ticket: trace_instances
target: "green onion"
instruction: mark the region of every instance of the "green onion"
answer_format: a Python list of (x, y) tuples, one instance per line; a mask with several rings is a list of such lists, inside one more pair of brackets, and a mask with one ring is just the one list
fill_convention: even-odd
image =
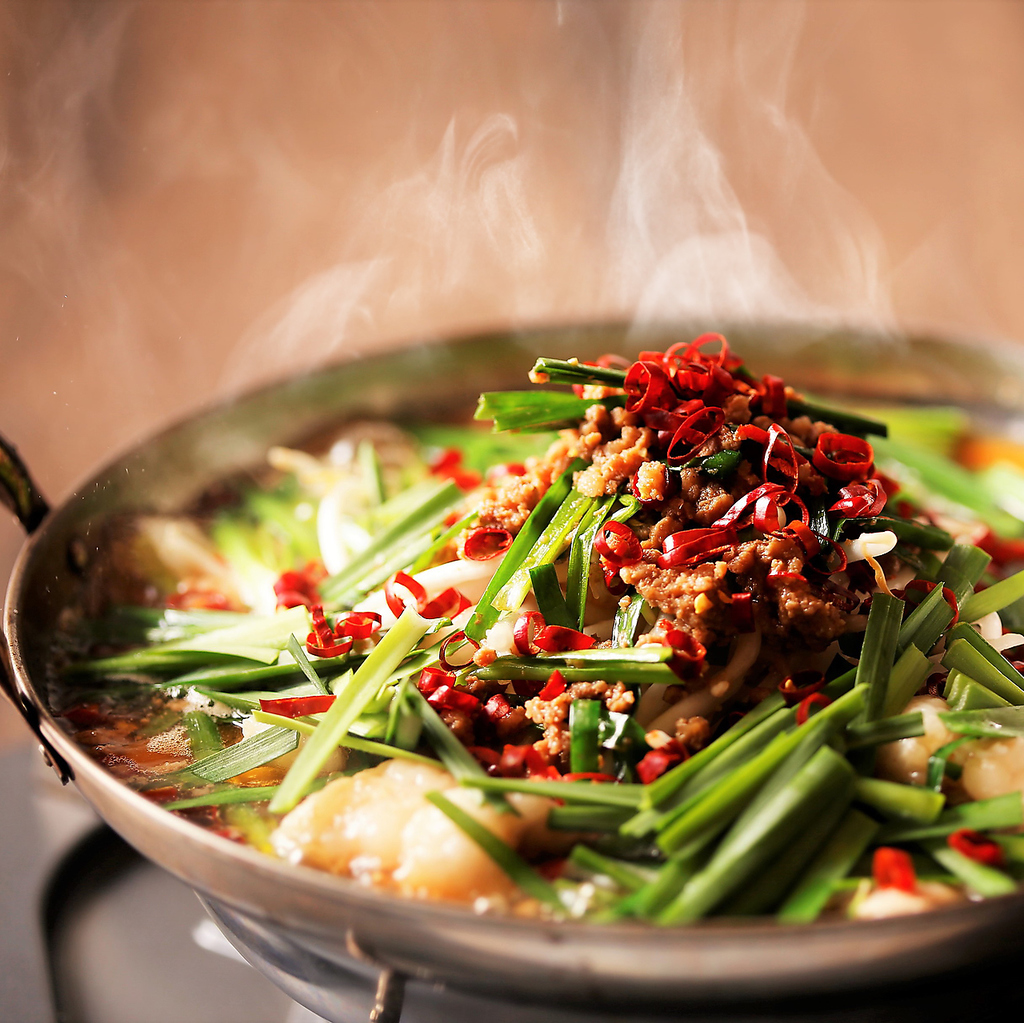
[(624, 386), (626, 371), (621, 368), (596, 366), (580, 363), (578, 359), (562, 360), (541, 357), (537, 359), (530, 373), (530, 380), (535, 383), (570, 384), (594, 384), (619, 388)]
[(979, 548), (971, 545), (955, 544), (950, 551), (937, 574), (937, 581), (949, 587), (953, 591), (959, 608), (973, 594), (975, 585), (984, 573), (991, 560), (991, 556)]
[(595, 773), (601, 770), (599, 739), (599, 733), (604, 705), (599, 699), (576, 699), (570, 704), (569, 713), (570, 755), (570, 773)]
[(884, 422), (857, 414), (846, 410), (842, 410), (799, 399), (791, 398), (786, 402), (791, 419), (803, 415), (815, 420), (821, 420), (835, 427), (842, 432), (883, 438), (887, 436), (888, 428)]
[(984, 898), (990, 898), (1017, 892), (1017, 885), (1014, 879), (996, 868), (980, 863), (967, 857), (950, 847), (946, 841), (941, 839), (924, 839), (920, 844), (937, 863), (959, 879), (963, 884)]
[(529, 568), (530, 583), (536, 599), (539, 610), (548, 625), (557, 625), (576, 630), (577, 624), (574, 616), (569, 613), (565, 596), (563, 597), (555, 566), (551, 562)]
[(941, 586), (935, 586), (909, 615), (899, 631), (898, 652), (903, 652), (911, 646), (926, 654), (933, 648), (953, 618), (953, 612), (944, 599)]
[(189, 740), (191, 753), (194, 759), (200, 760), (222, 749), (223, 742), (216, 724), (209, 715), (201, 711), (190, 711), (183, 716), (182, 721), (186, 728)]
[(599, 500), (585, 515), (575, 533), (571, 543), (566, 588), (566, 603), (569, 615), (575, 620), (571, 627), (582, 630), (584, 624), (586, 606), (589, 590), (589, 580), (593, 554), (593, 546), (597, 533), (604, 524), (615, 502), (615, 497), (608, 497)]
[(854, 799), (877, 810), (886, 817), (924, 824), (932, 824), (938, 817), (945, 803), (945, 797), (941, 794), (918, 786), (906, 785), (874, 778), (857, 778)]
[(525, 893), (559, 910), (564, 909), (555, 889), (525, 862), (518, 853), (470, 814), (450, 801), (438, 791), (427, 792), (425, 798), (435, 806), (484, 851), (506, 874)]
[(433, 562), (449, 545), (454, 539), (477, 520), (478, 512), (474, 510), (459, 519), (451, 526), (445, 530), (419, 555), (409, 568), (409, 572), (413, 575), (431, 566)]
[(577, 528), (581, 520), (594, 505), (595, 499), (571, 490), (534, 544), (504, 585), (493, 597), (493, 608), (500, 612), (514, 612), (520, 608), (530, 589), (530, 572), (532, 568), (555, 560), (569, 544), (573, 533)]
[(281, 813), (291, 810), (300, 800), (313, 780), (369, 702), (429, 628), (430, 623), (410, 609), (406, 609), (398, 620), (377, 644), (322, 718), (316, 732), (307, 742), (286, 775), (270, 807), (272, 812)]
[(858, 685), (865, 684), (869, 687), (866, 701), (865, 716), (867, 721), (874, 721), (883, 716), (887, 701), (888, 684), (894, 663), (904, 607), (904, 602), (883, 592), (873, 594), (859, 663), (857, 669), (856, 680)]
[(962, 804), (943, 811), (933, 823), (920, 825), (899, 823), (893, 823), (885, 826), (878, 835), (877, 844), (891, 844), (945, 836), (964, 828), (977, 831), (1001, 828), (1016, 827), (1024, 823), (1024, 809), (1019, 791), (1001, 796)]
[(1024, 674), (1018, 671), (1001, 652), (997, 650), (966, 622), (954, 627), (950, 632), (947, 646), (961, 639), (967, 642), (1007, 679), (1019, 689), (1024, 690)]
[(630, 864), (601, 854), (585, 845), (576, 844), (568, 857), (570, 863), (587, 872), (606, 876), (628, 892), (637, 891), (649, 882), (649, 878), (644, 876)]
[[(180, 675), (160, 685), (164, 690), (178, 687), (195, 686), (214, 683), (217, 690), (238, 689), (257, 689), (259, 683), (268, 681), (298, 679), (303, 673), (297, 662), (258, 667), (239, 667), (203, 668)], [(320, 672), (343, 672), (362, 660), (362, 655), (347, 654), (333, 658), (317, 659), (317, 667)]]
[(425, 544), (422, 539), (441, 523), (450, 510), (464, 498), (460, 490), (453, 482), (441, 482), (430, 487), (414, 507), (376, 536), (364, 550), (355, 555), (345, 567), (321, 583), (320, 590), (325, 602), (337, 606), (357, 595), (367, 592), (384, 581), (394, 572), (405, 568), (430, 546), (429, 539)]
[(711, 455), (685, 463), (687, 468), (697, 468), (699, 472), (717, 480), (725, 479), (735, 472), (742, 458), (740, 450), (724, 450)]
[(484, 775), (481, 770), (480, 775), (464, 776), (459, 779), (460, 784), (490, 792), (521, 792), (569, 802), (593, 805), (635, 808), (639, 803), (641, 786), (584, 781), (569, 782), (538, 779), (495, 778)]
[(280, 728), (272, 728), (238, 742), (206, 757), (185, 769), (190, 773), (206, 781), (218, 783), (255, 769), (295, 749), (298, 744), (298, 735), (292, 731)]
[(885, 718), (872, 722), (852, 722), (846, 729), (847, 749), (854, 749), (886, 743), (908, 737), (919, 736), (925, 734), (924, 720), (921, 711), (908, 714)]
[(950, 732), (956, 734), (980, 738), (989, 737), (1013, 737), (1024, 736), (1024, 707), (1013, 706), (978, 710), (944, 712), (937, 715)]
[(947, 677), (943, 693), (952, 711), (969, 711), (1012, 706), (1009, 702), (980, 683), (959, 671), (951, 670)]
[(995, 835), (989, 836), (1002, 847), (1006, 858), (1015, 864), (1019, 864), (1024, 863), (1024, 835), (1018, 835)]
[(695, 873), (701, 858), (700, 852), (690, 852), (672, 857), (660, 868), (655, 878), (620, 902), (609, 915), (613, 919), (631, 915), (643, 919), (649, 919), (657, 916)]
[(474, 674), (481, 680), (515, 680), (546, 681), (554, 670), (559, 670), (567, 683), (582, 681), (603, 681), (610, 677), (627, 684), (650, 684), (671, 685), (678, 684), (678, 678), (665, 662), (671, 655), (671, 649), (661, 644), (649, 644), (639, 647), (594, 649), (534, 657), (500, 656), (487, 666), (474, 669)]
[(277, 790), (278, 785), (254, 787), (232, 787), (213, 792), (202, 796), (181, 799), (161, 805), (167, 810), (178, 810), (206, 806), (214, 806), (263, 801), (270, 799)]
[(988, 587), (984, 590), (974, 593), (967, 598), (961, 609), (961, 617), (964, 622), (974, 622), (993, 612), (998, 612), (1024, 597), (1024, 571), (1021, 571)]
[(933, 667), (927, 656), (912, 644), (906, 647), (894, 666), (890, 677), (886, 699), (883, 711), (883, 717), (890, 717), (899, 714), (926, 680)]
[(581, 459), (576, 459), (552, 485), (534, 508), (500, 563), (477, 604), (477, 609), (464, 631), (468, 637), (479, 641), (498, 618), (500, 612), (493, 606), (496, 596), (532, 552), (548, 524), (572, 489), (573, 473), (584, 467), (586, 463)]
[(522, 431), (547, 431), (559, 428), (577, 426), (590, 406), (600, 404), (608, 408), (624, 404), (624, 398), (609, 398), (598, 401), (577, 397), (570, 393), (555, 391), (507, 391), (503, 392), (484, 392), (480, 396), (474, 419), (480, 421), (493, 421), (495, 431), (517, 430)]
[(634, 593), (627, 598), (623, 598), (625, 606), (621, 601), (615, 612), (612, 636), (612, 643), (614, 648), (625, 648), (632, 647), (635, 639), (638, 625), (644, 611), (645, 599), (638, 594)]
[(963, 744), (973, 741), (970, 737), (961, 737), (950, 742), (941, 747), (929, 757), (927, 774), (925, 786), (937, 792), (941, 791), (944, 778), (947, 772), (947, 767), (955, 766), (948, 763), (950, 755)]
[(356, 456), (365, 485), (367, 495), (372, 506), (377, 507), (385, 503), (387, 497), (381, 464), (374, 444), (369, 439), (364, 439), (357, 445)]
[(869, 846), (879, 827), (875, 821), (856, 809), (849, 809), (833, 835), (808, 866), (801, 881), (788, 896), (778, 912), (778, 920), (783, 923), (807, 923), (816, 920), (831, 896), (835, 884), (846, 876)]
[(458, 780), (485, 778), (483, 769), (473, 756), (451, 731), (434, 709), (414, 686), (409, 688), (408, 696), (421, 718), (428, 740), (449, 773)]
[(297, 637), (294, 634), (288, 638), (287, 649), (303, 673), (319, 694), (326, 695), (330, 694), (327, 687), (314, 669)]
[(414, 705), (409, 690), (414, 687), (409, 679), (403, 679), (397, 687), (388, 712), (388, 722), (384, 741), (407, 750), (413, 750), (417, 747), (422, 732), (423, 722)]
[(556, 830), (609, 832), (617, 832), (622, 823), (632, 816), (632, 810), (617, 806), (578, 804), (575, 805), (555, 806), (549, 811), (548, 826)]
[[(957, 638), (948, 647), (942, 661), (943, 666), (961, 672), (996, 694), (1013, 706), (1024, 705), (1024, 688), (1019, 686), (994, 664), (966, 638)], [(1006, 661), (1007, 669), (1021, 675)]]
[(687, 882), (678, 896), (657, 918), (660, 924), (675, 924), (700, 919), (731, 894), (775, 855), (832, 800), (844, 797), (848, 799), (854, 773), (848, 762), (828, 746), (822, 746), (791, 779), (759, 807), (758, 812), (737, 823), (723, 841), (707, 865)]

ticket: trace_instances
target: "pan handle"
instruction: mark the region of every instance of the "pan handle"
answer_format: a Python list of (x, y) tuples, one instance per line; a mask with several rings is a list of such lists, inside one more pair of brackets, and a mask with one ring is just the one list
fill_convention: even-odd
[(31, 534), (38, 526), (49, 510), (48, 504), (39, 491), (32, 478), (13, 445), (0, 434), (0, 501), (14, 513), (27, 533)]
[[(39, 491), (13, 445), (0, 434), (0, 501), (14, 513), (28, 534), (33, 533), (49, 511), (49, 505)], [(19, 693), (14, 683), (6, 643), (0, 635), (0, 690), (21, 713), (41, 744), (42, 755), (64, 784), (74, 776), (70, 767), (50, 743), (43, 733), (37, 708)]]

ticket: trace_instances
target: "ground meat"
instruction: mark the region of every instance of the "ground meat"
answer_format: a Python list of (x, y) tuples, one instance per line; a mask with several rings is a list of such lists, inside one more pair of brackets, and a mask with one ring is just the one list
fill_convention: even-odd
[(640, 466), (637, 473), (637, 497), (643, 502), (664, 501), (668, 490), (668, 475), (666, 466), (662, 462), (648, 461)]
[(473, 719), (469, 714), (461, 710), (444, 708), (439, 711), (439, 715), (455, 736), (465, 746), (475, 745), (475, 733)]
[(735, 394), (726, 399), (722, 407), (725, 412), (727, 423), (736, 424), (745, 424), (750, 422), (751, 416), (749, 408), (750, 400), (748, 395)]
[(623, 482), (632, 476), (649, 458), (649, 448), (656, 436), (654, 432), (646, 427), (623, 425), (619, 437), (606, 442), (593, 450), (593, 465), (575, 475), (574, 486), (581, 493), (590, 497), (597, 497), (616, 493)]
[(689, 718), (680, 718), (676, 723), (674, 731), (675, 740), (692, 753), (702, 748), (710, 736), (711, 730), (709, 722), (703, 716), (696, 716)]
[(520, 731), (527, 719), (525, 708), (515, 707), (506, 715), (498, 720), (495, 725), (496, 734), (500, 740), (507, 741)]
[(527, 472), (521, 476), (507, 476), (495, 486), (486, 488), (478, 508), (478, 526), (506, 529), (514, 535), (520, 530), (531, 512), (555, 479), (563, 473), (574, 457), (581, 437), (575, 431), (565, 431), (541, 459), (527, 459)]
[(613, 712), (625, 713), (633, 707), (634, 693), (621, 682), (594, 681), (573, 683), (562, 693), (550, 700), (530, 699), (525, 705), (525, 716), (544, 729), (544, 735), (533, 746), (550, 759), (566, 762), (570, 748), (570, 735), (568, 727), (569, 707), (575, 699), (602, 699), (608, 709)]

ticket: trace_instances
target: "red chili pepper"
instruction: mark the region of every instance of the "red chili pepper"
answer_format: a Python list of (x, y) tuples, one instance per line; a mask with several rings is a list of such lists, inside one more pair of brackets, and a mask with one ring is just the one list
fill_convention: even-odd
[(439, 649), (438, 658), (441, 665), (446, 671), (456, 671), (467, 666), (472, 663), (472, 652), (468, 659), (460, 663), (454, 663), (449, 660), (448, 653), (449, 647), (454, 643), (458, 649), (465, 645), (471, 648), (474, 652), (480, 648), (480, 643), (469, 637), (462, 630), (449, 634), (442, 642)]
[(821, 692), (815, 692), (801, 700), (797, 707), (796, 716), (796, 722), (798, 726), (806, 723), (810, 715), (811, 708), (816, 705), (823, 707), (830, 705), (833, 701)]
[(911, 894), (916, 890), (917, 884), (916, 874), (912, 859), (905, 850), (882, 846), (875, 849), (872, 862), (872, 874), (878, 888), (894, 888)]
[(755, 631), (755, 626), (753, 613), (752, 596), (749, 592), (732, 594), (730, 609), (733, 626), (738, 633), (749, 633)]
[(321, 602), (317, 587), (319, 582), (326, 577), (327, 573), (322, 563), (316, 560), (310, 560), (302, 570), (288, 571), (281, 574), (273, 586), (278, 607), (291, 607), (303, 605), (309, 607)]
[(1008, 564), (1024, 561), (1024, 540), (1004, 539), (996, 535), (989, 529), (975, 544), (990, 555), (997, 566), (1004, 566)]
[(167, 598), (166, 606), (173, 609), (186, 610), (202, 609), (207, 610), (228, 610), (232, 605), (225, 595), (217, 591), (188, 587)]
[(478, 527), (468, 533), (463, 544), (462, 554), (465, 560), (484, 561), (494, 558), (508, 550), (513, 541), (512, 535), (508, 530), (496, 528)]
[(455, 688), (449, 685), (442, 685), (427, 696), (427, 701), (436, 709), (448, 709), (461, 711), (470, 714), (476, 714), (482, 709), (479, 699), (472, 694)]
[(557, 625), (546, 625), (536, 636), (534, 641), (536, 646), (541, 650), (548, 653), (554, 653), (583, 650), (594, 646), (597, 640), (577, 630)]
[(454, 673), (438, 667), (431, 666), (423, 669), (417, 682), (417, 688), (424, 694), (432, 693), (443, 685), (454, 685), (456, 678)]
[(626, 411), (638, 413), (657, 408), (666, 409), (675, 401), (675, 394), (670, 379), (662, 367), (654, 362), (639, 361), (632, 364), (625, 376), (624, 387), (627, 396)]
[(324, 712), (330, 709), (336, 698), (333, 694), (318, 694), (304, 697), (273, 699), (260, 699), (260, 707), (263, 712), (290, 718), (294, 718)]
[(470, 605), (470, 601), (466, 598), (454, 587), (449, 587), (422, 608), (419, 613), (425, 618), (434, 619), (445, 617), (453, 619)]
[(799, 472), (798, 455), (789, 434), (777, 424), (772, 424), (767, 431), (768, 439), (765, 449), (762, 464), (762, 477), (765, 482), (769, 482), (769, 470), (772, 469), (780, 473), (785, 479), (784, 485), (791, 494), (795, 492), (799, 481)]
[(616, 567), (635, 565), (642, 560), (643, 553), (640, 541), (632, 530), (621, 522), (609, 521), (602, 526), (595, 537), (594, 546), (602, 557)]
[(539, 611), (529, 611), (519, 616), (513, 630), (513, 636), (515, 647), (520, 656), (535, 656), (540, 652), (540, 648), (536, 645), (535, 638), (538, 633), (546, 627), (545, 619)]
[(455, 448), (448, 448), (439, 455), (429, 466), (430, 474), (451, 480), (462, 490), (472, 490), (481, 483), (481, 476), (476, 471), (462, 468), (463, 453)]
[(648, 752), (636, 765), (636, 773), (642, 783), (646, 785), (651, 783), (666, 772), (670, 768), (683, 761), (683, 754), (676, 752), (672, 752), (661, 749), (655, 749)]
[(538, 694), (537, 698), (546, 701), (550, 701), (565, 692), (566, 688), (566, 683), (561, 673), (556, 669), (549, 677), (548, 681)]
[(706, 649), (693, 635), (675, 627), (668, 627), (664, 634), (666, 644), (672, 648), (673, 654), (667, 663), (670, 669), (681, 679), (688, 680), (695, 678), (701, 673), (706, 657)]
[(516, 746), (510, 745), (505, 745), (499, 760), (498, 771), (503, 777), (517, 777), (528, 776), (532, 777), (557, 778), (561, 777), (557, 769), (547, 763), (542, 754), (531, 745)]
[(742, 424), (737, 427), (736, 434), (741, 441), (751, 441), (759, 444), (763, 446), (767, 445), (769, 438), (767, 431), (752, 424)]
[(1000, 867), (1004, 865), (1005, 859), (1004, 850), (999, 844), (976, 831), (969, 829), (959, 829), (948, 836), (947, 841), (950, 848), (979, 863), (994, 867)]
[(466, 749), (486, 769), (488, 774), (498, 774), (498, 767), (501, 756), (498, 752), (487, 747), (475, 746), (471, 746)]
[(790, 495), (784, 486), (773, 483), (765, 483), (740, 497), (726, 513), (712, 524), (712, 529), (722, 529), (728, 526), (737, 525), (746, 513), (762, 498), (768, 496), (776, 496), (780, 504), (790, 499)]
[(831, 478), (844, 481), (863, 480), (870, 476), (873, 465), (873, 449), (866, 440), (850, 435), (838, 433), (824, 433), (819, 436), (812, 460), (814, 465), (822, 474)]
[(504, 695), (500, 694), (495, 694), (488, 699), (484, 705), (484, 713), (492, 723), (496, 723), (507, 717), (513, 712), (513, 708)]
[(720, 430), (725, 420), (725, 412), (720, 408), (706, 406), (691, 413), (677, 428), (666, 450), (666, 459), (671, 464), (679, 464), (689, 460)]
[(806, 669), (786, 677), (778, 686), (778, 691), (784, 698), (787, 706), (792, 706), (801, 702), (806, 698), (822, 689), (826, 683), (824, 672), (812, 669)]
[[(948, 629), (957, 623), (959, 616), (959, 608), (955, 594), (949, 587), (943, 586), (942, 590), (943, 599), (951, 609), (953, 616)], [(939, 584), (925, 580), (913, 580), (902, 590), (903, 595), (910, 591), (922, 591), (926, 597)]]
[(599, 560), (603, 575), (605, 586), (611, 596), (620, 596), (624, 594), (628, 588), (626, 583), (621, 579), (618, 567), (602, 557)]
[(694, 529), (685, 530), (669, 535), (664, 542), (664, 553), (658, 557), (657, 563), (662, 569), (685, 567), (729, 550), (737, 543), (737, 531), (733, 528), (728, 526), (720, 528)]
[(512, 680), (513, 689), (516, 695), (524, 699), (530, 699), (536, 697), (543, 689), (546, 683), (532, 680)]
[(777, 531), (773, 535), (783, 538), (790, 538), (796, 541), (807, 559), (815, 557), (821, 550), (821, 538), (803, 522), (795, 520), (781, 530)]
[(869, 517), (877, 515), (884, 509), (888, 497), (878, 478), (871, 478), (862, 483), (852, 483), (840, 489), (839, 498), (828, 510), (849, 518)]
[[(681, 359), (686, 362), (696, 359), (727, 367), (732, 353), (726, 339), (721, 333), (708, 332), (701, 335), (686, 345)], [(704, 353), (702, 350), (706, 345), (717, 343), (721, 346), (719, 351), (710, 355)], [(682, 345), (676, 344), (668, 349), (665, 354), (666, 360), (674, 356), (675, 350)]]
[(381, 628), (381, 615), (375, 612), (352, 612), (337, 621), (334, 631), (337, 636), (347, 635), (357, 640), (368, 638)]
[(311, 632), (307, 636), (305, 645), (308, 653), (323, 658), (328, 658), (342, 656), (350, 652), (354, 641), (350, 636), (335, 642), (323, 643), (317, 633)]
[[(415, 579), (406, 573), (399, 571), (384, 584), (384, 595), (389, 608), (396, 618), (401, 616), (408, 606), (413, 606), (418, 613), (422, 612), (427, 602), (427, 594), (425, 588)], [(402, 598), (398, 592), (399, 588), (404, 589), (411, 598), (411, 602)]]
[(772, 375), (765, 375), (758, 390), (761, 394), (761, 410), (764, 415), (777, 419), (785, 418), (788, 412), (785, 391), (785, 385), (783, 379)]
[(606, 773), (598, 772), (577, 772), (563, 775), (562, 780), (571, 782), (580, 781), (590, 781), (598, 783), (614, 783), (618, 780), (613, 776)]

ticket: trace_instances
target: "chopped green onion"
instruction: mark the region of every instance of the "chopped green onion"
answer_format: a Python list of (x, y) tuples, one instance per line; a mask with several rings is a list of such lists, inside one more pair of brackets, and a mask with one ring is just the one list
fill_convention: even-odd
[(549, 523), (571, 490), (573, 474), (587, 464), (581, 459), (576, 459), (551, 486), (532, 511), (496, 570), (477, 604), (477, 609), (464, 631), (468, 637), (479, 641), (498, 618), (500, 613), (494, 606), (494, 599), (531, 553)]
[(854, 749), (886, 743), (908, 737), (919, 736), (925, 734), (924, 720), (921, 711), (908, 714), (885, 718), (872, 722), (852, 722), (846, 729), (847, 749)]
[(167, 810), (178, 810), (206, 806), (214, 806), (263, 801), (270, 799), (277, 790), (278, 785), (254, 787), (233, 787), (224, 789), (201, 796), (181, 799), (161, 805)]
[(474, 817), (453, 803), (438, 791), (427, 792), (425, 798), (444, 814), (485, 852), (510, 878), (525, 893), (557, 909), (564, 909), (555, 889), (526, 863), (519, 854)]
[(487, 666), (474, 669), (474, 674), (481, 680), (515, 680), (546, 681), (554, 670), (559, 670), (567, 684), (582, 681), (603, 681), (610, 677), (627, 684), (650, 684), (671, 685), (678, 684), (678, 678), (665, 662), (671, 655), (671, 650), (662, 644), (648, 644), (640, 647), (594, 649), (534, 657), (500, 656)]
[(570, 863), (590, 873), (607, 876), (621, 887), (631, 892), (639, 890), (651, 879), (642, 874), (630, 864), (601, 854), (585, 845), (576, 844), (568, 857)]
[(953, 592), (959, 608), (973, 594), (975, 585), (983, 575), (991, 560), (991, 556), (979, 548), (971, 545), (955, 544), (937, 572), (937, 582), (947, 585)]
[(961, 609), (961, 617), (964, 622), (974, 622), (993, 612), (998, 612), (1024, 597), (1024, 571), (1021, 571), (988, 587), (982, 591), (971, 594), (964, 603)]
[(1008, 680), (1013, 683), (1015, 687), (1024, 691), (1024, 675), (1011, 664), (1004, 654), (997, 650), (974, 629), (968, 623), (962, 623), (955, 626), (950, 632), (947, 646), (961, 639), (965, 640)]
[(629, 600), (624, 606), (621, 601), (616, 610), (613, 624), (612, 643), (614, 648), (627, 648), (633, 646), (640, 619), (643, 615), (645, 600), (638, 593), (634, 593), (630, 596), (622, 600)]
[(912, 644), (905, 648), (894, 666), (890, 677), (886, 699), (883, 711), (883, 717), (890, 717), (899, 714), (926, 680), (933, 667), (927, 656)]
[[(957, 670), (984, 686), (1010, 704), (1016, 706), (1024, 705), (1024, 688), (1014, 683), (1011, 679), (965, 638), (957, 638), (948, 647), (942, 661), (943, 666), (951, 670)], [(1020, 674), (1006, 661), (1007, 668), (1019, 676)]]
[(595, 699), (576, 699), (570, 704), (569, 713), (570, 755), (570, 772), (575, 773), (596, 773), (601, 771), (599, 734), (604, 708), (602, 701)]
[(319, 694), (326, 695), (330, 694), (327, 687), (311, 664), (302, 646), (294, 634), (288, 638), (287, 649), (303, 673)]
[(856, 680), (858, 685), (865, 684), (869, 687), (866, 701), (865, 716), (867, 721), (874, 721), (883, 716), (887, 701), (888, 686), (894, 663), (904, 606), (904, 602), (883, 592), (873, 594), (859, 663), (857, 669)]
[(493, 428), (496, 432), (509, 430), (528, 431), (546, 431), (577, 425), (591, 405), (600, 404), (608, 408), (624, 405), (624, 398), (607, 398), (599, 401), (577, 397), (570, 393), (555, 391), (507, 391), (503, 392), (483, 392), (480, 397), (473, 419), (480, 421), (493, 421)]
[(206, 781), (219, 783), (262, 766), (295, 749), (298, 744), (298, 736), (295, 732), (281, 728), (271, 728), (212, 754), (195, 763), (185, 770)]
[(783, 923), (808, 923), (817, 919), (831, 896), (835, 884), (846, 876), (869, 846), (879, 827), (875, 821), (856, 809), (849, 809), (836, 831), (808, 866), (801, 881), (786, 899), (778, 913), (778, 920)]
[[(214, 683), (217, 690), (238, 689), (257, 689), (260, 682), (295, 679), (302, 676), (302, 671), (298, 663), (286, 663), (267, 666), (241, 668), (237, 666), (208, 668), (203, 668), (180, 675), (160, 684), (161, 689), (169, 689)], [(316, 659), (317, 668), (321, 672), (341, 672), (353, 667), (364, 658), (360, 655), (348, 654), (333, 658)]]
[(898, 652), (903, 652), (912, 645), (924, 654), (928, 653), (937, 642), (953, 618), (953, 611), (945, 601), (941, 586), (935, 586), (909, 615), (901, 627), (899, 635)]
[(190, 711), (183, 716), (182, 721), (186, 728), (189, 740), (191, 753), (194, 759), (200, 760), (222, 749), (223, 742), (216, 724), (209, 715), (201, 711)]
[(317, 731), (307, 742), (286, 775), (271, 805), (271, 811), (277, 813), (287, 812), (297, 804), (326, 761), (388, 677), (400, 664), (426, 632), (430, 624), (411, 609), (406, 609), (396, 623), (382, 638), (337, 697), (322, 719)]
[(433, 562), (449, 545), (454, 539), (477, 520), (479, 514), (475, 509), (459, 519), (451, 526), (442, 532), (432, 544), (416, 558), (409, 569), (410, 574), (415, 574), (431, 566)]
[(943, 782), (948, 766), (955, 766), (948, 763), (949, 758), (954, 751), (966, 743), (973, 741), (970, 737), (961, 737), (950, 742), (941, 747), (929, 757), (927, 776), (925, 786), (937, 792), (941, 791)]
[(945, 803), (945, 797), (941, 794), (919, 786), (907, 785), (874, 778), (857, 778), (854, 800), (875, 809), (888, 818), (925, 824), (933, 824), (938, 817)]
[(530, 380), (536, 383), (569, 384), (592, 384), (620, 388), (624, 386), (626, 370), (615, 367), (603, 367), (581, 363), (578, 359), (562, 360), (541, 357), (537, 359), (530, 373)]
[(943, 811), (932, 824), (920, 824), (894, 823), (887, 825), (879, 832), (877, 839), (878, 844), (899, 843), (949, 835), (958, 830), (965, 828), (977, 831), (1001, 828), (1016, 827), (1024, 823), (1024, 810), (1020, 793), (1014, 792), (1002, 796), (961, 804)]
[(539, 779), (495, 778), (484, 775), (481, 770), (480, 775), (464, 776), (459, 779), (462, 785), (492, 792), (521, 792), (569, 802), (593, 805), (635, 808), (639, 803), (641, 786), (585, 781), (569, 782)]
[(985, 898), (990, 898), (1017, 892), (1017, 884), (1011, 877), (996, 868), (980, 863), (965, 856), (948, 845), (945, 839), (924, 839), (920, 844), (937, 863), (955, 876), (970, 889)]
[(939, 713), (939, 718), (948, 729), (955, 734), (980, 738), (991, 737), (1013, 737), (1024, 736), (1024, 707), (996, 707), (998, 708)]
[(951, 709), (957, 711), (964, 711), (1013, 706), (1009, 702), (980, 683), (959, 671), (953, 669), (947, 676), (944, 695)]
[(577, 623), (568, 610), (566, 600), (562, 593), (555, 566), (551, 562), (529, 568), (531, 586), (540, 612), (548, 625), (557, 625), (572, 629), (577, 629)]
[(597, 533), (604, 524), (615, 502), (614, 496), (601, 499), (588, 510), (576, 531), (571, 542), (566, 588), (566, 603), (570, 617), (574, 619), (571, 627), (582, 630), (584, 624), (587, 598), (589, 593), (589, 580), (593, 555), (593, 546)]
[(365, 485), (366, 493), (372, 507), (378, 507), (385, 503), (387, 497), (381, 463), (372, 440), (364, 439), (357, 445), (356, 456)]
[(625, 820), (632, 816), (632, 809), (616, 806), (581, 804), (552, 807), (549, 813), (548, 826), (556, 830), (606, 832), (616, 832)]

